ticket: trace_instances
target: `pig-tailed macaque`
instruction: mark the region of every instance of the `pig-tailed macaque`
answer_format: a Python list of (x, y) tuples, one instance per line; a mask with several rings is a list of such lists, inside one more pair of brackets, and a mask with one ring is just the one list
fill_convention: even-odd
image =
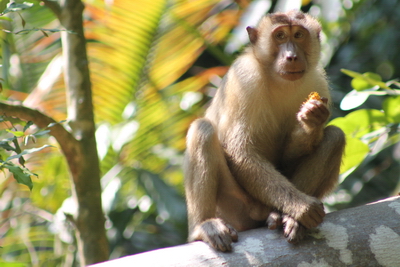
[(219, 251), (231, 251), (232, 245), (238, 238), (237, 231), (242, 231), (266, 225), (272, 230), (282, 225), (284, 235), (290, 243), (296, 243), (306, 235), (306, 230), (318, 226), (325, 215), (323, 203), (319, 200), (332, 190), (337, 182), (345, 140), (344, 134), (338, 127), (326, 126), (330, 113), (330, 95), (324, 70), (318, 64), (320, 56), (320, 24), (310, 16), (299, 11), (292, 11), (287, 13), (276, 13), (265, 16), (260, 22), (257, 28), (247, 27), (251, 45), (238, 57), (229, 70), (224, 79), (204, 117), (193, 122), (188, 132), (184, 169), (189, 225), (189, 241), (203, 240)]

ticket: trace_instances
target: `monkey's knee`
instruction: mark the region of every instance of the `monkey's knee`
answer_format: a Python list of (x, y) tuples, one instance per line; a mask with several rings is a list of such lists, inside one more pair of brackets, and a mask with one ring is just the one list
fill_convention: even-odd
[(335, 126), (331, 125), (329, 126), (327, 126), (324, 131), (325, 141), (332, 145), (333, 146), (341, 149), (345, 146), (346, 142), (346, 140), (344, 132), (339, 128)]
[(187, 137), (187, 148), (190, 149), (194, 146), (196, 147), (201, 146), (209, 146), (216, 145), (217, 140), (216, 136), (217, 137), (215, 129), (211, 122), (208, 119), (202, 118), (194, 121), (191, 125), (188, 132)]

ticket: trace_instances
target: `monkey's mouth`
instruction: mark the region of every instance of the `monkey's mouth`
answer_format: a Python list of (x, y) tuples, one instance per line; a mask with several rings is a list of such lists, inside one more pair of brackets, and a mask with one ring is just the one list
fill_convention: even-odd
[(287, 75), (298, 74), (302, 74), (306, 71), (303, 70), (301, 71), (297, 71), (291, 72), (287, 71), (289, 72), (283, 72), (283, 75)]
[(305, 70), (300, 70), (302, 71), (288, 71), (282, 72), (280, 73), (281, 77), (285, 79), (290, 81), (294, 81), (301, 78), (305, 72)]

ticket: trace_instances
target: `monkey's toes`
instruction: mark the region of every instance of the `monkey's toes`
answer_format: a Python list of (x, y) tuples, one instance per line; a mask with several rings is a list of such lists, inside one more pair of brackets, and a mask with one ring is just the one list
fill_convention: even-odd
[(195, 240), (202, 240), (207, 243), (211, 245), (215, 249), (224, 252), (228, 252), (232, 250), (231, 243), (238, 241), (238, 234), (236, 230), (231, 226), (223, 221), (224, 220), (217, 218), (213, 218), (215, 219), (210, 219), (202, 223), (199, 229), (200, 231), (199, 236), (201, 237)]

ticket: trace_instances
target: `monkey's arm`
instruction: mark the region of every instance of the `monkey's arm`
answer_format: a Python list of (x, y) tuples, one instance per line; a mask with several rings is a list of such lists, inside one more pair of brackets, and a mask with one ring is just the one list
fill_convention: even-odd
[(322, 100), (310, 100), (303, 104), (296, 116), (298, 121), (286, 147), (284, 153), (284, 160), (289, 162), (298, 158), (301, 156), (309, 154), (318, 146), (323, 138), (324, 128), (330, 114), (327, 104), (327, 98)]
[(252, 196), (268, 206), (272, 206), (297, 220), (307, 228), (315, 227), (321, 223), (325, 214), (322, 203), (317, 199), (301, 192), (269, 162), (264, 158), (258, 155), (256, 151), (250, 151), (247, 153), (244, 151), (237, 152), (242, 155), (243, 162), (234, 165), (233, 170), (236, 178), (241, 186)]

